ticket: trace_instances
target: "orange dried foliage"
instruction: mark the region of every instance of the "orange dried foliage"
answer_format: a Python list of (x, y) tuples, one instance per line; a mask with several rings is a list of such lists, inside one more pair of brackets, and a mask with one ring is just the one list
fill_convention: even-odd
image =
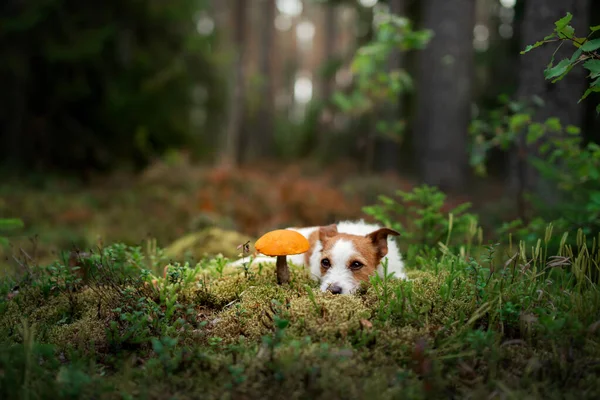
[(56, 218), (59, 223), (66, 224), (80, 224), (88, 221), (92, 219), (94, 213), (90, 209), (84, 208), (78, 207), (80, 208), (72, 208), (65, 211), (59, 214)]
[(341, 219), (361, 217), (361, 205), (356, 196), (349, 197), (344, 195), (341, 190), (334, 186), (330, 177), (324, 176), (316, 178), (304, 176), (298, 168), (292, 167), (274, 173), (266, 173), (262, 170), (219, 168), (207, 172), (205, 185), (197, 193), (198, 209), (202, 212), (213, 212), (230, 218), (236, 222), (239, 230), (252, 235), (258, 235), (272, 229), (290, 226), (307, 226), (324, 224)]

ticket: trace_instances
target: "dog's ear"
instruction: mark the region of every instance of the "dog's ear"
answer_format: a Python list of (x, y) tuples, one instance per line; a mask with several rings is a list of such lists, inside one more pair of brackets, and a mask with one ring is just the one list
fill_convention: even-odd
[(387, 255), (388, 251), (388, 246), (387, 239), (388, 235), (397, 236), (401, 234), (396, 231), (388, 228), (381, 228), (366, 235), (367, 238), (369, 238), (376, 249), (378, 257), (382, 258)]
[(319, 241), (324, 242), (328, 239), (338, 234), (337, 226), (336, 224), (332, 224), (327, 226), (323, 226), (319, 228)]

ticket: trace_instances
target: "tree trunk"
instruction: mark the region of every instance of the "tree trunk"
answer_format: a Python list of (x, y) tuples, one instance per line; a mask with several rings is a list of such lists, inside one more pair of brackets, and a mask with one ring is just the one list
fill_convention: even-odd
[[(544, 79), (544, 72), (557, 46), (550, 43), (520, 57), (519, 82), (517, 96), (520, 100), (529, 101), (534, 96), (540, 97), (544, 102), (544, 107), (536, 111), (534, 119), (541, 122), (551, 117), (558, 117), (563, 125), (568, 124), (582, 127), (585, 107), (577, 102), (585, 90), (585, 71), (581, 68), (575, 68), (561, 81), (554, 84)], [(553, 30), (555, 21), (565, 16), (568, 11), (574, 15), (571, 25), (575, 28), (576, 36), (586, 36), (589, 30), (589, 17), (590, 5), (589, 0), (527, 0), (525, 4), (525, 14), (522, 26), (521, 49), (541, 39)], [(532, 190), (551, 203), (555, 200), (554, 190), (540, 178), (533, 166), (527, 163), (527, 158), (536, 155), (537, 147), (525, 145), (525, 138), (521, 136), (517, 151), (513, 152), (511, 163), (511, 189), (522, 199), (523, 190)], [(570, 44), (565, 43), (554, 56), (556, 63), (564, 58), (570, 57), (574, 49)], [(523, 204), (519, 213), (524, 217)]]
[[(357, 130), (360, 132), (358, 139), (358, 149), (362, 154), (362, 168), (361, 172), (366, 175), (372, 174), (374, 172), (375, 164), (377, 137), (376, 121), (379, 117), (377, 108), (375, 108), (373, 113), (363, 116), (362, 118), (366, 126), (364, 129)], [(375, 34), (372, 23), (373, 19), (373, 10), (364, 10), (359, 13), (357, 24), (361, 24), (368, 20), (368, 29), (365, 35), (359, 39), (357, 46), (360, 47), (371, 42), (373, 39)]]
[[(398, 167), (398, 162), (399, 146), (398, 142), (387, 138), (379, 138), (376, 143), (378, 161), (376, 167), (379, 170), (384, 172), (389, 171), (396, 171)], [(400, 95), (396, 104), (389, 104), (382, 112), (382, 117), (390, 124), (403, 118), (402, 106), (401, 99), (402, 95)], [(403, 60), (401, 52), (396, 48), (391, 54), (389, 58), (387, 72), (390, 73), (403, 67)], [(406, 9), (406, 0), (389, 0), (389, 12), (395, 15), (404, 16)]]
[(268, 157), (273, 155), (274, 127), (274, 117), (275, 109), (274, 100), (273, 81), (272, 77), (273, 73), (272, 56), (274, 48), (275, 28), (274, 24), (275, 14), (275, 0), (262, 0), (261, 8), (262, 10), (262, 23), (260, 35), (261, 39), (259, 61), (262, 82), (260, 103), (260, 108), (257, 114), (258, 118), (257, 128), (256, 132), (251, 135), (248, 145), (248, 159), (251, 160)]
[[(316, 139), (317, 155), (326, 159), (326, 153), (329, 142), (329, 136), (332, 129), (333, 115), (331, 104), (331, 100), (333, 92), (334, 77), (327, 73), (321, 77), (319, 84), (321, 92), (321, 99), (325, 108), (325, 113), (330, 117), (319, 124), (318, 136)], [(324, 30), (323, 59), (323, 64), (329, 66), (332, 61), (336, 56), (337, 27), (336, 10), (335, 4), (323, 4), (325, 14), (323, 30)], [(329, 68), (325, 69), (329, 72)]]
[(424, 27), (433, 30), (436, 34), (426, 49), (421, 52), (420, 56), (418, 84), (418, 104), (415, 139), (418, 161), (423, 181), (428, 184), (437, 186), (444, 190), (458, 190), (465, 187), (468, 168), (467, 145), (468, 129), (471, 115), (472, 81), (474, 56), (473, 43), (473, 30), (475, 18), (475, 0), (427, 0), (424, 6)]
[(234, 41), (236, 48), (234, 67), (233, 87), (229, 110), (229, 117), (222, 157), (222, 162), (226, 165), (237, 166), (241, 157), (240, 143), (245, 107), (245, 84), (244, 67), (246, 40), (246, 29), (247, 19), (246, 0), (235, 0), (233, 28), (234, 30)]

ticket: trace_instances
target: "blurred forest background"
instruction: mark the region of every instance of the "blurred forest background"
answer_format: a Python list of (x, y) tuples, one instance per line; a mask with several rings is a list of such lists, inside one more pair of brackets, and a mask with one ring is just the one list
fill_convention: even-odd
[[(543, 73), (557, 46), (546, 46), (521, 56), (520, 51), (553, 31), (555, 22), (571, 11), (576, 35), (586, 36), (590, 26), (600, 24), (600, 2), (589, 0), (125, 0), (116, 1), (4, 0), (0, 6), (0, 218), (21, 218), (26, 226), (14, 236), (21, 243), (35, 235), (42, 255), (65, 247), (95, 245), (99, 240), (137, 242), (153, 236), (163, 246), (187, 233), (212, 225), (254, 236), (280, 226), (326, 224), (336, 219), (362, 217), (361, 207), (376, 201), (378, 196), (426, 183), (447, 192), (449, 206), (469, 199), (485, 217), (483, 222), (495, 227), (519, 217), (525, 223), (541, 212), (525, 201), (525, 193), (539, 194), (546, 204), (567, 203), (582, 215), (582, 207), (559, 192), (557, 181), (543, 180), (524, 155), (538, 153), (538, 149), (517, 140), (497, 147), (489, 137), (519, 131), (510, 115), (529, 115), (529, 121), (560, 121), (558, 131), (581, 129), (584, 143), (600, 142), (597, 92), (578, 103), (587, 86), (585, 71), (575, 69), (556, 85), (546, 80)], [(600, 205), (582, 222), (571, 219), (567, 223), (594, 231), (598, 225)], [(571, 170), (564, 180), (578, 184)]]

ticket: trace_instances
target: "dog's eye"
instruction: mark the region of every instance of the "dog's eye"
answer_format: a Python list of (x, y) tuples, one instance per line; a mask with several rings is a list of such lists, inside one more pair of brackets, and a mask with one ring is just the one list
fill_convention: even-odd
[(325, 258), (321, 260), (321, 265), (322, 267), (327, 269), (328, 268), (331, 266), (329, 259)]
[(352, 270), (356, 270), (361, 269), (364, 265), (358, 261), (354, 261), (350, 266), (350, 267)]

